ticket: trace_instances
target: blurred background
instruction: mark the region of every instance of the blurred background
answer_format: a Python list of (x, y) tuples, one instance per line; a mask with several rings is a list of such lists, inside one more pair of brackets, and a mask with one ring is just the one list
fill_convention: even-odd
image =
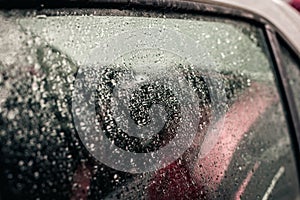
[(300, 0), (284, 0), (285, 2), (289, 3), (289, 4), (300, 12)]

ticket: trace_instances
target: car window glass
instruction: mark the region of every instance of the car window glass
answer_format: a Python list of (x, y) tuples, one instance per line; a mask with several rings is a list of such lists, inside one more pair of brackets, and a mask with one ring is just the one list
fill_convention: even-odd
[(299, 192), (296, 167), (283, 109), (272, 72), (272, 62), (265, 44), (265, 37), (261, 28), (241, 21), (184, 14), (163, 14), (132, 11), (104, 10), (98, 15), (79, 15), (56, 11), (48, 15), (37, 15), (33, 12), (6, 11), (0, 12), (0, 87), (1, 91), (0, 106), (0, 147), (1, 198), (26, 199), (239, 199), (297, 199)]
[(294, 99), (296, 104), (296, 108), (292, 108), (297, 110), (298, 114), (300, 114), (300, 79), (299, 81), (300, 74), (300, 70), (299, 59), (290, 49), (285, 42), (281, 39), (279, 40), (281, 49), (282, 55), (283, 64), (287, 74), (289, 80), (289, 84), (292, 90)]

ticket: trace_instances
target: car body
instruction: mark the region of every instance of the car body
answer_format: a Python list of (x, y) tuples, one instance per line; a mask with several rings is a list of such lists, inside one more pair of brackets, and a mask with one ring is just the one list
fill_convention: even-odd
[(26, 2), (0, 0), (0, 84), (1, 88), (0, 133), (0, 181), (3, 186), (0, 190), (0, 199), (242, 199), (299, 199), (300, 99), (299, 57), (300, 53), (300, 15), (283, 1), (236, 0), (170, 1), (47, 1), (39, 2), (30, 0)]

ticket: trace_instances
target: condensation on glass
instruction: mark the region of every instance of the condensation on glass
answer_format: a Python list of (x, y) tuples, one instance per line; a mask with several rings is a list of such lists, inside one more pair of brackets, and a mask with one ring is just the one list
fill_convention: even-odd
[[(55, 11), (55, 16), (39, 15), (14, 11), (0, 13), (0, 105), (0, 146), (1, 199), (203, 199), (296, 199), (299, 192), (296, 168), (286, 122), (271, 68), (273, 63), (268, 56), (265, 40), (261, 29), (243, 22), (187, 15), (163, 15), (152, 13), (141, 13), (107, 10), (100, 15), (62, 15)], [(103, 137), (110, 145), (102, 146)], [(142, 159), (151, 154), (148, 160)], [(121, 150), (110, 152), (113, 148)]]
[(300, 63), (299, 59), (283, 40), (280, 38), (279, 38), (282, 55), (282, 58), (285, 71), (286, 71), (289, 82), (290, 87), (291, 87), (294, 99), (296, 104), (296, 108), (291, 108), (297, 110), (299, 116), (300, 114), (300, 79), (299, 81), (300, 73), (300, 67), (299, 63)]

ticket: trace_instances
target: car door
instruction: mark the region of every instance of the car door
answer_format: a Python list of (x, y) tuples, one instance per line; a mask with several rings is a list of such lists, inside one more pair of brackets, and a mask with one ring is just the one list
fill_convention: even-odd
[[(220, 5), (180, 1), (152, 3), (135, 2), (131, 4), (124, 2), (102, 4), (98, 2), (77, 2), (47, 3), (46, 8), (35, 9), (33, 1), (26, 10), (14, 5), (17, 9), (3, 8), (0, 13), (0, 85), (1, 89), (0, 139), (1, 199), (212, 199), (299, 199), (298, 165), (299, 145), (297, 138), (298, 94), (298, 72), (296, 57), (286, 44), (277, 45), (276, 28), (258, 16), (250, 17), (246, 11), (242, 12)], [(281, 73), (284, 64), (287, 65), (287, 76)]]

